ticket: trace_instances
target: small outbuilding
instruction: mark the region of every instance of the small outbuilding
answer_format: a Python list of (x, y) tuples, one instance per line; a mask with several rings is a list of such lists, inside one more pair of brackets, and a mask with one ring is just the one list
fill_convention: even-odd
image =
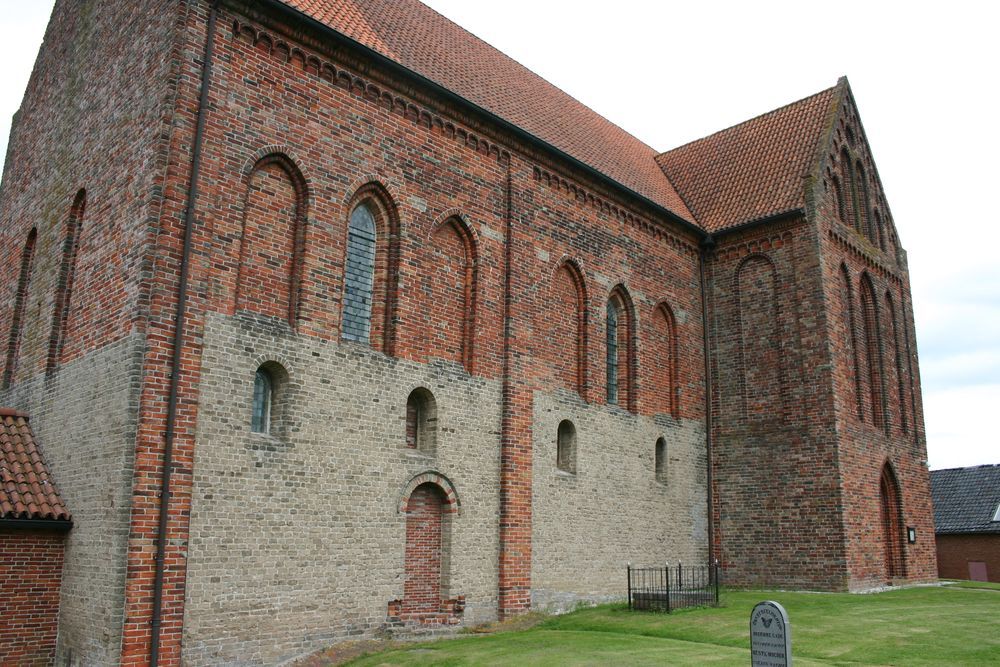
[(0, 665), (52, 664), (55, 657), (65, 535), (72, 526), (72, 519), (52, 480), (25, 413), (0, 407)]
[(983, 465), (979, 466), (930, 471), (935, 520), (938, 569), (940, 578), (1000, 582), (1000, 465)]

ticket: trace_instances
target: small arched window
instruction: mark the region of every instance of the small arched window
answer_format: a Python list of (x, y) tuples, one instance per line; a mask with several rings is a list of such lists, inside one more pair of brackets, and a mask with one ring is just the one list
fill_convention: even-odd
[(376, 232), (375, 217), (367, 204), (363, 203), (353, 209), (350, 217), (345, 275), (342, 326), (342, 338), (367, 343), (370, 337), (376, 244)]
[(419, 387), (411, 392), (407, 400), (406, 409), (406, 447), (431, 455), (436, 454), (436, 429), (437, 421), (436, 402), (431, 392), (425, 388)]
[(254, 385), (251, 427), (253, 433), (270, 434), (271, 418), (271, 411), (273, 402), (274, 380), (271, 372), (263, 366), (256, 370)]
[(613, 297), (607, 303), (606, 345), (607, 349), (607, 393), (606, 397), (609, 404), (617, 404), (619, 397), (619, 328), (622, 308), (617, 298)]
[(654, 455), (655, 477), (658, 482), (665, 484), (667, 480), (667, 465), (666, 461), (667, 453), (667, 444), (664, 437), (659, 437), (656, 442)]
[(563, 420), (559, 424), (557, 432), (557, 453), (556, 458), (557, 468), (562, 471), (572, 474), (576, 474), (576, 464), (577, 442), (576, 429), (570, 420)]

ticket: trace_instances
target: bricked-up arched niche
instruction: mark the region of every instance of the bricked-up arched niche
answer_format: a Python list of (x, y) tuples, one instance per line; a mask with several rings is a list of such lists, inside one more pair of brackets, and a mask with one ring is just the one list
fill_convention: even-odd
[(662, 302), (653, 310), (649, 342), (649, 357), (643, 364), (650, 379), (648, 386), (644, 385), (644, 396), (648, 396), (655, 412), (670, 415), (675, 418), (679, 418), (678, 355), (678, 343), (677, 326), (673, 311), (667, 303)]
[(347, 241), (344, 268), (344, 288), (341, 319), (341, 338), (368, 344), (374, 349), (389, 355), (394, 354), (395, 342), (394, 318), (396, 309), (399, 257), (399, 216), (394, 202), (385, 187), (375, 181), (370, 181), (355, 191), (348, 204)]
[(559, 385), (585, 396), (587, 377), (586, 353), (587, 345), (587, 296), (582, 272), (574, 260), (564, 260), (553, 275), (550, 306), (545, 318), (549, 325), (549, 335), (540, 343), (546, 346), (542, 355), (550, 361), (555, 378)]
[(840, 165), (842, 177), (844, 182), (846, 205), (842, 221), (846, 224), (853, 227), (858, 233), (862, 233), (863, 229), (858, 208), (858, 187), (854, 164), (846, 147), (841, 149), (840, 160)]
[(411, 392), (406, 402), (405, 429), (406, 446), (429, 455), (435, 455), (437, 443), (437, 404), (433, 395), (427, 388), (419, 387)]
[(635, 310), (630, 296), (624, 286), (620, 285), (611, 290), (606, 307), (606, 399), (608, 404), (617, 404), (632, 412), (636, 412), (635, 379)]
[(431, 236), (424, 253), (417, 291), (420, 301), (419, 311), (415, 316), (420, 335), (416, 337), (416, 345), (424, 358), (435, 357), (460, 363), (471, 373), (473, 358), (473, 335), (476, 312), (477, 249), (472, 232), (461, 217), (452, 215), (437, 226)]
[(451, 537), (451, 522), (458, 510), (458, 498), (449, 480), (438, 473), (428, 472), (413, 478), (407, 486), (400, 509), (406, 516), (403, 598), (400, 605), (400, 615), (405, 620), (428, 621), (444, 613), (446, 600), (449, 596)]
[(654, 451), (654, 464), (655, 480), (663, 484), (667, 484), (667, 473), (668, 469), (667, 460), (667, 443), (665, 438), (661, 436), (656, 441)]
[(20, 266), (8, 340), (2, 387), (7, 389), (13, 381), (15, 368), (17, 362), (19, 346), (23, 332), (24, 317), (28, 296), (28, 291), (33, 271), (35, 248), (37, 236), (37, 229), (31, 228), (21, 252)]
[(62, 259), (56, 287), (56, 296), (51, 329), (46, 366), (46, 373), (54, 372), (59, 363), (66, 336), (66, 325), (69, 315), (82, 226), (87, 200), (86, 191), (81, 188), (76, 195), (67, 221), (62, 250)]
[(867, 172), (859, 159), (854, 167), (858, 182), (858, 209), (860, 218), (865, 236), (877, 247), (884, 250), (884, 243), (881, 238), (880, 230), (873, 215)]
[(576, 474), (577, 470), (577, 433), (575, 427), (571, 421), (567, 420), (562, 420), (559, 424), (557, 430), (556, 464), (558, 469), (564, 472), (572, 474)]
[(909, 433), (909, 417), (907, 407), (908, 397), (906, 391), (907, 380), (904, 373), (903, 356), (903, 346), (901, 341), (898, 315), (894, 300), (890, 291), (886, 290), (884, 299), (886, 307), (889, 329), (887, 339), (887, 353), (892, 363), (896, 380), (896, 401), (899, 411), (901, 432)]
[(860, 289), (862, 324), (862, 340), (864, 371), (862, 375), (862, 382), (866, 390), (864, 394), (867, 410), (872, 418), (872, 423), (877, 427), (886, 428), (884, 399), (885, 395), (881, 327), (877, 297), (870, 276), (865, 272), (861, 276)]
[(781, 353), (782, 334), (779, 319), (777, 270), (769, 258), (759, 253), (743, 259), (736, 272), (735, 288), (740, 339), (741, 394), (743, 415), (752, 420), (778, 420), (783, 415), (783, 375)]
[(299, 292), (304, 251), (308, 195), (304, 177), (291, 159), (282, 154), (270, 154), (258, 160), (250, 173), (244, 209), (242, 240), (236, 298), (236, 308), (284, 320), (294, 327), (298, 314)]
[(893, 578), (905, 577), (905, 562), (904, 557), (902, 507), (899, 485), (894, 471), (890, 463), (886, 462), (882, 468), (879, 484), (879, 491), (880, 513), (884, 554), (885, 574), (887, 582), (891, 582)]
[(857, 322), (852, 281), (849, 270), (843, 262), (840, 266), (841, 285), (840, 290), (840, 304), (843, 339), (842, 343), (844, 352), (847, 356), (844, 362), (846, 371), (850, 380), (850, 386), (853, 391), (853, 401), (858, 419), (864, 421), (864, 415), (859, 352), (857, 341)]

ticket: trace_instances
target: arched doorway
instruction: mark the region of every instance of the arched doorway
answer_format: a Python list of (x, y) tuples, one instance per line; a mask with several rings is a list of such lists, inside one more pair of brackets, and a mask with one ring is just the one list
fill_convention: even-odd
[(886, 582), (891, 583), (895, 578), (905, 577), (901, 520), (901, 506), (898, 482), (890, 464), (886, 463), (883, 467), (880, 479), (880, 506)]
[(404, 561), (404, 592), (402, 610), (406, 616), (439, 613), (446, 594), (446, 583), (445, 578), (447, 554), (446, 526), (444, 509), (445, 495), (439, 486), (429, 482), (419, 485), (411, 494), (407, 505), (405, 554)]

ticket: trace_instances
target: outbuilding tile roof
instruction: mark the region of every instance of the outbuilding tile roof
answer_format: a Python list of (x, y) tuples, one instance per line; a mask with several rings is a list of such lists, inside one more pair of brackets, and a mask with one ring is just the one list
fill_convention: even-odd
[(417, 0), (281, 0), (286, 4), (496, 115), (685, 219), (694, 220), (678, 193), (656, 163), (657, 151), (587, 107), (544, 79)]
[(36, 520), (69, 521), (71, 516), (52, 481), (25, 414), (10, 409), (0, 408), (0, 520)]
[(1000, 533), (1000, 521), (992, 521), (1000, 503), (1000, 465), (982, 465), (973, 467), (947, 469), (931, 471), (931, 486), (936, 528), (936, 533)]
[(804, 204), (804, 178), (809, 175), (817, 162), (820, 146), (839, 98), (838, 94), (842, 84), (662, 154), (656, 159), (701, 226), (711, 233), (801, 208)]

